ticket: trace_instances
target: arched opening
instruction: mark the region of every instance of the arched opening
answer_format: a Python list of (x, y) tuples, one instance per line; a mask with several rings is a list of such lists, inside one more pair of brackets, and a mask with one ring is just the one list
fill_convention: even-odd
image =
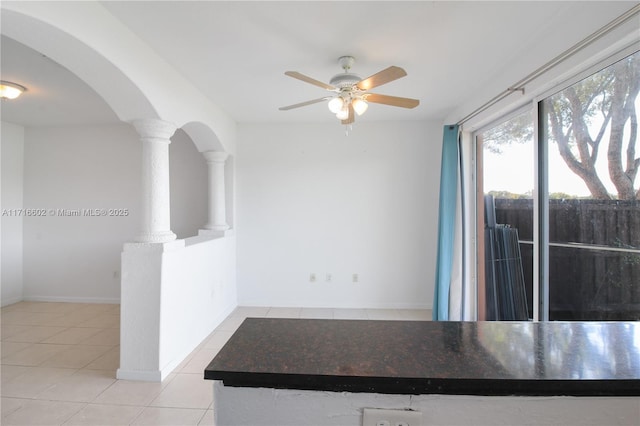
[[(211, 128), (202, 122), (193, 121), (183, 125), (181, 129), (191, 140), (197, 149), (201, 154), (205, 152), (226, 152), (225, 148)], [(226, 223), (230, 228), (234, 228), (235, 206), (235, 157), (230, 153), (225, 160), (224, 171), (224, 198)], [(209, 191), (208, 197), (212, 196)], [(172, 210), (173, 208), (173, 200), (172, 202)]]
[[(84, 88), (85, 95), (108, 112), (91, 120), (50, 121), (45, 125), (19, 124), (24, 168), (16, 174), (22, 174), (23, 203), (38, 203), (56, 217), (33, 218), (23, 221), (23, 272), (19, 299), (121, 303), (119, 325), (112, 328), (121, 331), (119, 359), (109, 358), (119, 377), (140, 380), (161, 380), (236, 306), (235, 287), (235, 240), (215, 241), (211, 235), (186, 242), (145, 241), (131, 244), (141, 223), (158, 218), (145, 215), (140, 201), (152, 197), (159, 185), (154, 181), (150, 192), (139, 172), (171, 167), (165, 150), (160, 165), (142, 149), (149, 139), (156, 139), (155, 123), (165, 130), (181, 126), (190, 115), (201, 118), (174, 134), (177, 152), (182, 150), (188, 166), (199, 161), (197, 151), (223, 151), (223, 144), (212, 128), (221, 129), (227, 141), (233, 134), (233, 124), (205, 99), (172, 73), (167, 81), (148, 79), (150, 70), (157, 71), (159, 65), (139, 43), (136, 50), (150, 62), (121, 58), (110, 44), (95, 39), (96, 31), (77, 27), (75, 22), (62, 20), (59, 27), (50, 24), (60, 18), (61, 14), (45, 5), (32, 9), (26, 6), (27, 14), (5, 9), (3, 4), (3, 34), (35, 50), (35, 58), (48, 61), (66, 73), (65, 78)], [(38, 84), (26, 83), (33, 88), (32, 98), (50, 102), (43, 110), (54, 112), (64, 111), (64, 97), (47, 98), (47, 90), (35, 90)], [(178, 101), (166, 90), (174, 81), (191, 93)], [(91, 5), (83, 9), (88, 17), (110, 19), (99, 6)], [(200, 218), (198, 214), (189, 216), (185, 236), (190, 235)], [(150, 135), (130, 123), (151, 123)], [(78, 116), (91, 109), (77, 101)], [(160, 185), (163, 196), (170, 193), (168, 180)], [(205, 179), (195, 197), (199, 201), (207, 183)], [(199, 171), (189, 178), (199, 180), (203, 169), (200, 162)], [(18, 3), (8, 7), (23, 10)], [(91, 47), (81, 40), (92, 40)], [(187, 199), (182, 205), (194, 204)]]
[(21, 197), (8, 202), (3, 195), (3, 208), (32, 210), (32, 214), (23, 213), (5, 219), (13, 222), (4, 226), (13, 230), (21, 229), (21, 240), (8, 252), (3, 251), (3, 258), (11, 256), (19, 261), (3, 262), (3, 268), (16, 269), (11, 279), (3, 283), (3, 305), (22, 299), (27, 300), (120, 303), (120, 253), (122, 244), (134, 235), (139, 220), (137, 204), (140, 196), (139, 173), (140, 153), (137, 136), (131, 126), (121, 121), (98, 94), (82, 80), (61, 65), (39, 52), (3, 35), (2, 40), (3, 75), (18, 79), (29, 89), (17, 102), (3, 105), (3, 121), (20, 130), (16, 136), (3, 137), (3, 148), (13, 147), (9, 156), (3, 156), (3, 163), (14, 164), (14, 173), (7, 177), (3, 172), (3, 184)]
[(188, 135), (182, 129), (178, 129), (171, 139), (169, 149), (171, 209), (171, 228), (178, 238), (181, 239), (198, 235), (198, 230), (202, 229), (207, 220), (208, 208), (207, 165), (204, 158)]

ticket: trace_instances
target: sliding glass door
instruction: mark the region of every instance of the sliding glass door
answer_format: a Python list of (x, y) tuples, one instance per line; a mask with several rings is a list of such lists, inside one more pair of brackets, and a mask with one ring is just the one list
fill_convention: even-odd
[[(504, 119), (477, 134), (478, 268), (479, 319), (505, 319), (493, 313), (513, 301), (494, 302), (518, 294), (520, 268), (525, 285), (528, 318), (556, 320), (640, 320), (640, 145), (638, 141), (638, 111), (640, 107), (640, 53), (637, 52), (577, 82), (562, 89), (516, 115)], [(496, 223), (517, 230), (520, 260), (502, 270), (487, 241), (490, 237), (486, 229), (492, 225), (493, 214)]]
[[(479, 319), (494, 320), (513, 320), (533, 318), (533, 223), (533, 194), (535, 186), (535, 176), (534, 159), (535, 155), (533, 115), (529, 109), (511, 116), (478, 134), (477, 138), (478, 190), (476, 196), (478, 203), (478, 218), (477, 229), (482, 230), (478, 234), (478, 297), (480, 301), (478, 308)], [(517, 244), (509, 244), (513, 238)]]
[(637, 142), (640, 77), (640, 53), (635, 53), (541, 101), (541, 143), (547, 145), (546, 170), (548, 184), (545, 193), (547, 203), (549, 320), (640, 320), (640, 193), (638, 189), (638, 170), (640, 166), (640, 146)]

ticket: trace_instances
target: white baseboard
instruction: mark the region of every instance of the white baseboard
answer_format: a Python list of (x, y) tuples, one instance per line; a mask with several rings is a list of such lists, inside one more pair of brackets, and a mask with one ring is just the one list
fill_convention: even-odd
[(107, 304), (120, 304), (120, 298), (115, 298), (83, 297), (71, 297), (49, 296), (39, 296), (27, 296), (23, 297), (22, 301), (35, 302), (48, 302), (71, 303), (84, 303)]
[(326, 306), (326, 304), (321, 304), (290, 302), (286, 302), (275, 300), (270, 301), (258, 300), (241, 300), (238, 304), (238, 306), (256, 307), (271, 307), (294, 308), (302, 308), (341, 309), (395, 309), (418, 310), (432, 310), (433, 303), (428, 301), (425, 303), (368, 303), (360, 305), (346, 304), (345, 305), (337, 304), (333, 306)]
[(150, 371), (128, 370), (124, 370), (118, 367), (116, 374), (116, 378), (122, 380), (142, 381), (147, 382), (160, 382), (169, 374), (167, 373), (163, 376), (162, 371)]
[(2, 307), (3, 307), (16, 303), (20, 302), (24, 299), (21, 297), (12, 297), (14, 298), (4, 299), (3, 299), (0, 305)]

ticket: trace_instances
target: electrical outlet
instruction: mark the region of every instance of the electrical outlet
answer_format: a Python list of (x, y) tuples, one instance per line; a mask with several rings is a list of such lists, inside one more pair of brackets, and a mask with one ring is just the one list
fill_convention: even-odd
[(310, 282), (316, 282), (317, 278), (315, 273), (311, 273), (309, 279)]
[(355, 273), (352, 276), (352, 282), (356, 283), (359, 282), (359, 274)]
[(328, 282), (332, 282), (332, 274), (328, 273), (327, 272), (325, 281)]
[(363, 419), (362, 426), (422, 426), (422, 413), (418, 411), (395, 409), (379, 409), (365, 408), (363, 411)]

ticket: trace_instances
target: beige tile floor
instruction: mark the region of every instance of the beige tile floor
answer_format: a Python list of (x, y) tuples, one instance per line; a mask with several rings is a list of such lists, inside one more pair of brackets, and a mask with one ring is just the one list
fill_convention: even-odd
[(101, 304), (34, 302), (20, 302), (1, 309), (0, 371), (1, 425), (202, 425), (213, 425), (212, 398), (212, 384), (203, 379), (203, 370), (246, 317), (420, 320), (430, 320), (432, 311), (412, 310), (330, 309), (257, 307), (239, 307), (194, 350), (161, 384), (120, 380), (114, 378), (119, 361), (119, 305)]

